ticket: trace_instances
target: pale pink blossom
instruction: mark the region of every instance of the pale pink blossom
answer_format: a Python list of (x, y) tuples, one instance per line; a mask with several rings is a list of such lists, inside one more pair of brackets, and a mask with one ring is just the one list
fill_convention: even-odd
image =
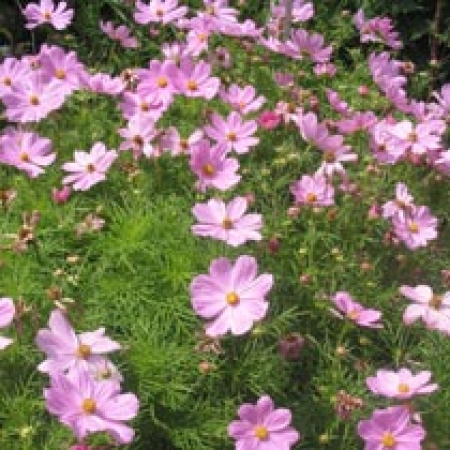
[(273, 284), (273, 275), (267, 274), (257, 275), (257, 261), (251, 256), (243, 255), (238, 258), (234, 265), (228, 258), (220, 258), (213, 260), (210, 266), (208, 275), (198, 275), (192, 281), (190, 287), (191, 299), (194, 310), (201, 317), (210, 321), (206, 328), (206, 333), (210, 336), (220, 336), (230, 332), (235, 335), (241, 335), (250, 331), (254, 323), (261, 320), (265, 317), (269, 304), (265, 299)]
[(198, 222), (191, 227), (192, 234), (199, 236), (209, 237), (223, 241), (234, 247), (241, 245), (250, 240), (260, 241), (262, 238), (260, 231), (262, 227), (262, 216), (259, 214), (245, 214), (248, 207), (248, 201), (243, 197), (234, 197), (228, 204), (219, 199), (211, 199), (206, 203), (198, 203), (193, 207), (192, 211)]
[[(11, 298), (3, 297), (0, 300), (0, 328), (5, 328), (9, 326), (13, 321), (14, 317), (16, 313), (16, 309), (13, 301)], [(10, 345), (13, 341), (12, 339), (0, 336), (0, 351)]]
[(39, 4), (33, 3), (28, 3), (26, 7), (22, 12), (27, 20), (26, 28), (33, 29), (38, 26), (47, 23), (51, 25), (58, 30), (62, 30), (69, 26), (72, 21), (74, 13), (74, 10), (67, 7), (67, 3), (63, 1), (56, 4), (51, 0), (41, 0)]

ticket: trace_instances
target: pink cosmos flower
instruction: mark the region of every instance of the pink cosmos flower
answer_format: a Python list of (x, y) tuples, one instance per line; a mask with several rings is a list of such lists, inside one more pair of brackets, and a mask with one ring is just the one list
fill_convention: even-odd
[(272, 400), (269, 396), (265, 395), (258, 399), (256, 405), (250, 404), (244, 404), (239, 408), (238, 413), (240, 420), (231, 422), (228, 427), (228, 432), (229, 436), (236, 440), (236, 450), (289, 450), (300, 440), (300, 435), (290, 424), (292, 420), (292, 416), (289, 409), (281, 408), (276, 409)]
[(14, 167), (27, 173), (30, 178), (35, 178), (44, 173), (43, 167), (51, 165), (56, 158), (56, 154), (51, 152), (51, 139), (43, 138), (32, 132), (27, 132), (15, 130), (0, 136), (0, 162)]
[(151, 23), (161, 23), (165, 25), (181, 18), (187, 14), (188, 10), (187, 6), (178, 6), (178, 0), (151, 0), (149, 4), (144, 3), (140, 0), (137, 0), (136, 5), (136, 10), (134, 14), (134, 18), (137, 23), (144, 25)]
[(290, 38), (286, 43), (285, 50), (285, 54), (295, 59), (303, 59), (306, 54), (311, 59), (316, 63), (324, 63), (329, 61), (332, 53), (332, 46), (324, 47), (325, 44), (323, 35), (317, 33), (309, 34), (307, 30), (302, 29), (293, 31)]
[(324, 76), (333, 77), (336, 75), (337, 69), (336, 65), (330, 62), (322, 62), (315, 64), (315, 65), (313, 69), (314, 74), (318, 76)]
[(22, 12), (28, 22), (25, 26), (29, 29), (33, 29), (42, 24), (48, 23), (58, 30), (62, 30), (69, 26), (72, 20), (74, 14), (74, 10), (67, 7), (67, 3), (63, 1), (55, 5), (52, 0), (41, 0), (39, 4), (33, 3), (28, 3), (26, 7)]
[(395, 234), (409, 249), (414, 250), (418, 248), (427, 246), (429, 241), (436, 239), (438, 234), (437, 231), (438, 221), (436, 217), (432, 215), (428, 207), (426, 206), (420, 206), (409, 209), (409, 214), (401, 215), (396, 215), (392, 218), (392, 222)]
[(352, 134), (358, 131), (370, 129), (372, 127), (376, 124), (378, 120), (375, 114), (371, 111), (366, 111), (362, 112), (358, 111), (353, 112), (355, 113), (351, 113), (350, 117), (342, 119), (336, 122), (336, 126), (339, 132), (346, 135), (348, 134)]
[(241, 335), (248, 332), (255, 322), (262, 320), (266, 315), (269, 305), (265, 298), (273, 284), (273, 276), (269, 274), (264, 274), (257, 276), (257, 264), (256, 259), (250, 256), (244, 255), (239, 257), (233, 266), (229, 259), (223, 257), (213, 260), (209, 269), (209, 275), (198, 275), (192, 281), (190, 287), (191, 300), (195, 312), (204, 319), (211, 320), (206, 327), (206, 333), (210, 336), (215, 337), (223, 335), (230, 331), (234, 335)]
[(394, 136), (391, 131), (393, 126), (394, 125), (385, 119), (375, 124), (370, 130), (370, 148), (378, 162), (385, 164), (395, 164), (406, 156), (406, 148), (399, 139)]
[(81, 85), (83, 76), (85, 76), (86, 72), (84, 65), (78, 60), (77, 54), (73, 51), (67, 52), (60, 47), (54, 46), (42, 45), (39, 57), (40, 65), (40, 72), (43, 81), (48, 82), (54, 79), (61, 81), (66, 90), (69, 95), (73, 90), (78, 89)]
[[(4, 297), (0, 299), (0, 328), (4, 328), (9, 326), (12, 322), (14, 318), (16, 310), (12, 299)], [(14, 340), (0, 336), (0, 350), (2, 350), (11, 344)]]
[(30, 122), (37, 122), (46, 117), (53, 111), (60, 108), (66, 99), (67, 89), (61, 81), (54, 79), (46, 83), (42, 82), (42, 78), (39, 73), (34, 73), (24, 79), (11, 91), (3, 95), (2, 100), (6, 107), (5, 114), (8, 120), (21, 123)]
[(124, 91), (126, 86), (123, 80), (119, 77), (114, 77), (108, 74), (104, 73), (96, 73), (94, 74), (86, 74), (83, 78), (83, 85), (88, 89), (92, 91), (100, 94), (104, 94), (112, 96), (118, 96)]
[(63, 184), (72, 184), (72, 189), (77, 190), (85, 191), (89, 189), (94, 185), (106, 179), (106, 172), (118, 156), (116, 150), (107, 150), (105, 145), (101, 142), (96, 142), (92, 147), (90, 153), (79, 151), (75, 151), (74, 156), (75, 162), (65, 163), (62, 167), (64, 171), (74, 173), (63, 178)]
[(190, 168), (197, 175), (198, 179), (196, 186), (199, 190), (203, 192), (209, 187), (213, 187), (222, 191), (226, 190), (240, 182), (241, 176), (236, 173), (239, 168), (239, 164), (237, 160), (233, 158), (227, 158), (227, 150), (223, 146), (217, 145), (211, 147), (207, 140), (203, 139), (191, 150)]
[(125, 140), (119, 145), (119, 150), (126, 150), (131, 149), (134, 157), (136, 159), (143, 154), (147, 157), (150, 157), (153, 153), (153, 147), (151, 141), (155, 138), (156, 134), (155, 124), (154, 120), (147, 116), (142, 114), (137, 114), (128, 121), (126, 128), (120, 128), (118, 132)]
[(261, 113), (257, 119), (257, 124), (262, 128), (266, 130), (270, 130), (274, 129), (280, 124), (281, 120), (281, 116), (275, 112), (270, 110), (266, 110)]
[(44, 395), (48, 411), (59, 418), (62, 423), (71, 428), (77, 438), (81, 440), (90, 434), (100, 432), (106, 432), (112, 436), (118, 444), (129, 444), (134, 438), (134, 430), (121, 422), (132, 419), (137, 415), (139, 404), (137, 397), (132, 393), (122, 394), (118, 391), (116, 382), (108, 380), (96, 381), (87, 369), (77, 368), (68, 374), (58, 373), (52, 377), (50, 387), (44, 390)]
[(419, 425), (411, 423), (411, 417), (408, 409), (402, 406), (393, 406), (388, 408), (375, 410), (371, 418), (366, 420), (361, 420), (358, 424), (358, 434), (365, 442), (364, 450), (422, 450), (421, 442), (425, 436), (425, 430)]
[(347, 318), (354, 322), (359, 326), (373, 328), (382, 328), (383, 326), (379, 321), (383, 313), (377, 310), (364, 308), (361, 304), (355, 302), (348, 292), (342, 291), (338, 291), (330, 298), (334, 304), (338, 309), (338, 311), (333, 309), (332, 311), (337, 317), (343, 318), (342, 314)]
[(396, 215), (404, 215), (408, 213), (414, 206), (414, 199), (409, 193), (406, 184), (402, 183), (397, 183), (396, 188), (396, 199), (389, 201), (382, 205), (382, 214), (385, 219), (393, 218)]
[(242, 114), (246, 114), (257, 111), (266, 101), (263, 96), (257, 96), (256, 90), (253, 86), (249, 85), (242, 88), (236, 84), (232, 84), (228, 89), (222, 89), (218, 92), (221, 99), (229, 104), (235, 110)]
[(422, 371), (414, 376), (408, 368), (401, 368), (398, 372), (383, 370), (378, 370), (375, 377), (367, 377), (366, 384), (371, 391), (375, 394), (390, 398), (395, 398), (399, 400), (406, 400), (418, 395), (431, 393), (438, 389), (438, 384), (428, 384), (432, 374), (428, 371)]
[(106, 329), (102, 328), (92, 332), (85, 332), (77, 335), (69, 322), (61, 310), (53, 310), (49, 319), (49, 329), (43, 329), (38, 332), (35, 342), (39, 349), (47, 354), (47, 359), (37, 366), (39, 371), (52, 375), (61, 372), (72, 371), (78, 369), (84, 369), (89, 370), (90, 366), (97, 364), (105, 360), (104, 355), (117, 350), (121, 348), (119, 344), (104, 335)]
[(442, 116), (449, 124), (450, 122), (450, 83), (443, 85), (440, 91), (434, 93), (434, 96), (438, 102), (439, 105), (442, 110)]
[[(292, 23), (305, 22), (312, 18), (314, 15), (314, 7), (313, 3), (309, 2), (305, 2), (305, 0), (293, 0), (291, 8), (291, 17)], [(286, 4), (287, 2), (283, 0), (276, 3), (277, 4), (272, 3), (270, 9), (272, 18), (280, 19), (284, 19), (286, 14)]]
[(161, 139), (160, 144), (163, 150), (169, 150), (174, 157), (181, 154), (190, 154), (192, 150), (200, 141), (204, 135), (202, 130), (197, 130), (192, 133), (187, 139), (180, 136), (179, 132), (176, 127), (170, 127), (166, 129)]
[(195, 63), (191, 57), (185, 57), (181, 59), (180, 68), (174, 81), (179, 92), (187, 97), (195, 98), (200, 97), (210, 100), (216, 95), (220, 86), (220, 79), (216, 77), (211, 77), (211, 66), (203, 60), (201, 60)]
[(126, 25), (121, 25), (115, 28), (111, 21), (104, 22), (100, 20), (100, 27), (103, 32), (112, 40), (116, 41), (124, 48), (137, 48), (139, 45), (137, 39), (130, 34), (130, 30)]
[(249, 152), (251, 148), (259, 143), (259, 138), (253, 136), (257, 129), (257, 123), (253, 120), (244, 121), (239, 113), (232, 111), (226, 119), (222, 118), (219, 114), (215, 113), (211, 114), (211, 121), (212, 125), (208, 125), (204, 127), (205, 134), (209, 137), (225, 147), (227, 151), (235, 151), (239, 154), (243, 154)]
[(177, 91), (175, 84), (176, 77), (178, 76), (178, 69), (174, 62), (170, 60), (166, 60), (162, 62), (158, 60), (151, 60), (148, 69), (141, 69), (137, 71), (139, 82), (136, 89), (137, 93), (144, 96), (148, 95), (152, 95), (154, 96), (165, 105), (171, 104), (174, 95)]
[(167, 108), (167, 104), (164, 104), (162, 100), (159, 99), (157, 93), (145, 95), (128, 91), (125, 91), (122, 96), (122, 102), (119, 104), (124, 118), (130, 120), (133, 116), (138, 115), (147, 116), (156, 122), (163, 114)]
[(330, 89), (326, 89), (326, 93), (327, 99), (330, 105), (333, 109), (335, 111), (343, 115), (348, 115), (351, 111), (349, 104), (342, 100), (338, 92), (335, 91)]
[(366, 20), (363, 10), (360, 8), (353, 18), (353, 22), (360, 32), (360, 38), (362, 43), (373, 42), (381, 42), (393, 49), (397, 50), (403, 47), (399, 34), (394, 28), (391, 19), (387, 17), (376, 17)]
[(401, 143), (405, 148), (405, 151), (410, 151), (414, 154), (420, 155), (425, 154), (429, 151), (437, 150), (442, 147), (441, 137), (445, 131), (446, 127), (444, 122), (439, 120), (430, 120), (423, 123), (420, 123), (415, 126), (409, 121), (405, 120), (398, 123), (391, 128), (391, 132), (396, 138), (400, 139)]
[(199, 223), (192, 226), (191, 231), (196, 235), (221, 240), (234, 247), (241, 245), (249, 240), (253, 240), (260, 241), (262, 237), (259, 231), (262, 227), (262, 216), (259, 214), (245, 214), (248, 207), (248, 200), (244, 197), (236, 197), (227, 204), (219, 199), (212, 199), (205, 203), (198, 203), (193, 207), (192, 211)]
[(334, 204), (334, 188), (324, 176), (316, 174), (312, 176), (303, 175), (301, 179), (293, 183), (290, 188), (291, 193), (294, 195), (296, 204), (300, 205), (319, 206), (329, 206)]
[(415, 303), (408, 306), (405, 311), (403, 317), (403, 321), (406, 325), (410, 325), (419, 319), (422, 319), (428, 329), (435, 329), (450, 335), (450, 292), (440, 295), (434, 293), (431, 287), (424, 285), (419, 285), (415, 287), (404, 285), (400, 289), (400, 293)]
[(31, 75), (31, 70), (29, 66), (23, 61), (18, 60), (14, 58), (9, 57), (4, 59), (0, 64), (0, 99), (6, 94), (11, 92), (20, 82), (20, 80), (25, 79)]

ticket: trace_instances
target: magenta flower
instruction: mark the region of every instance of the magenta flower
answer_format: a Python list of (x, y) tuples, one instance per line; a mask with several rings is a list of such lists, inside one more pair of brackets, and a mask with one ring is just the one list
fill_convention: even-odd
[(266, 130), (270, 130), (274, 129), (280, 124), (281, 120), (281, 116), (275, 112), (268, 110), (266, 110), (261, 113), (257, 119), (257, 125)]
[(202, 60), (195, 62), (189, 57), (185, 57), (181, 59), (180, 68), (175, 79), (175, 84), (179, 92), (185, 96), (194, 98), (201, 97), (210, 100), (216, 95), (220, 86), (220, 80), (216, 77), (211, 77), (211, 67), (209, 64)]
[(419, 285), (415, 287), (404, 285), (400, 287), (400, 293), (409, 299), (415, 302), (407, 307), (404, 313), (403, 318), (405, 325), (410, 325), (420, 318), (429, 329), (436, 329), (450, 335), (450, 291), (442, 295), (435, 294), (429, 285)]
[(425, 431), (420, 425), (412, 424), (409, 412), (407, 408), (400, 406), (394, 406), (384, 409), (379, 409), (375, 410), (371, 418), (367, 420), (361, 420), (358, 425), (358, 434), (365, 442), (364, 450), (422, 450), (421, 442), (425, 436)]
[[(4, 328), (9, 326), (12, 322), (14, 318), (16, 312), (13, 300), (9, 298), (4, 297), (0, 299), (0, 328)], [(14, 341), (11, 339), (0, 336), (0, 351), (10, 345)]]
[(375, 394), (390, 398), (395, 398), (399, 400), (406, 400), (418, 395), (431, 393), (438, 389), (438, 384), (428, 384), (431, 377), (431, 372), (427, 371), (420, 371), (417, 375), (413, 375), (409, 369), (405, 368), (401, 368), (398, 372), (383, 370), (378, 370), (375, 377), (367, 377), (366, 384), (371, 391)]
[(290, 188), (291, 193), (294, 195), (296, 204), (300, 205), (319, 206), (329, 206), (334, 204), (334, 189), (333, 185), (329, 183), (327, 179), (320, 175), (316, 174), (312, 176), (303, 175), (301, 179), (293, 183)]
[(130, 34), (130, 30), (126, 25), (121, 25), (115, 28), (111, 21), (104, 22), (100, 20), (100, 27), (103, 32), (112, 40), (116, 41), (124, 48), (137, 48), (139, 45), (137, 39)]
[(137, 0), (136, 5), (136, 10), (134, 14), (134, 18), (137, 23), (144, 25), (151, 23), (161, 23), (165, 25), (181, 18), (187, 14), (188, 10), (187, 6), (178, 6), (178, 0), (151, 0), (149, 4), (144, 3), (140, 0)]
[(290, 38), (287, 42), (285, 48), (285, 53), (289, 56), (296, 59), (303, 59), (306, 54), (311, 59), (316, 63), (324, 63), (329, 61), (332, 53), (332, 46), (324, 47), (325, 44), (323, 36), (317, 33), (309, 34), (307, 30), (302, 29), (293, 31)]
[(381, 328), (384, 326), (378, 321), (381, 319), (382, 313), (377, 310), (364, 308), (362, 305), (353, 300), (349, 293), (344, 291), (338, 291), (330, 298), (336, 307), (337, 307), (338, 311), (333, 309), (332, 312), (336, 315), (341, 318), (345, 317), (356, 323), (359, 326), (371, 328)]
[(25, 171), (30, 178), (35, 178), (44, 173), (43, 167), (48, 166), (54, 162), (56, 154), (51, 152), (51, 139), (43, 138), (32, 132), (27, 132), (15, 130), (0, 137), (0, 162), (13, 166), (20, 170)]
[(57, 204), (62, 204), (67, 202), (70, 196), (72, 191), (70, 186), (64, 186), (64, 187), (58, 190), (58, 189), (53, 187), (51, 197), (52, 195), (52, 200)]
[(290, 424), (292, 420), (292, 416), (290, 410), (285, 408), (275, 408), (272, 400), (269, 396), (265, 395), (258, 399), (256, 405), (250, 404), (244, 404), (239, 408), (238, 413), (240, 420), (231, 422), (228, 427), (228, 432), (229, 436), (236, 440), (236, 450), (289, 450), (300, 440), (300, 435)]
[(418, 248), (427, 246), (429, 241), (437, 238), (437, 231), (438, 221), (436, 217), (431, 214), (429, 208), (426, 206), (420, 206), (409, 209), (409, 214), (401, 215), (395, 215), (392, 219), (395, 234), (409, 249), (414, 250)]
[(239, 168), (239, 164), (237, 160), (233, 158), (227, 158), (227, 151), (223, 146), (217, 145), (211, 147), (207, 140), (203, 139), (192, 149), (190, 163), (191, 170), (197, 175), (198, 179), (196, 186), (199, 190), (203, 192), (209, 187), (213, 187), (219, 190), (224, 191), (237, 184), (242, 177), (236, 173)]
[(63, 30), (71, 23), (74, 13), (74, 9), (67, 8), (67, 3), (63, 1), (55, 5), (52, 0), (41, 0), (39, 4), (33, 3), (28, 3), (26, 7), (22, 12), (28, 22), (25, 26), (29, 29), (32, 29), (42, 24), (48, 23), (58, 30)]
[(193, 207), (192, 211), (196, 218), (200, 223), (193, 225), (191, 229), (193, 233), (198, 236), (209, 237), (223, 241), (234, 247), (244, 244), (247, 240), (253, 240), (260, 241), (262, 237), (259, 231), (262, 227), (262, 216), (259, 214), (245, 214), (248, 207), (248, 202), (246, 198), (242, 197), (236, 197), (226, 204), (220, 199), (212, 199), (205, 203), (198, 203)]
[(75, 370), (80, 368), (89, 370), (90, 366), (95, 365), (106, 359), (103, 355), (120, 349), (120, 345), (104, 335), (106, 329), (102, 328), (92, 332), (85, 332), (77, 335), (69, 322), (61, 310), (55, 310), (50, 314), (49, 325), (49, 329), (43, 329), (39, 331), (36, 337), (36, 344), (40, 350), (46, 353), (47, 359), (38, 366), (39, 371), (52, 375), (56, 373)]
[(227, 90), (225, 89), (220, 90), (219, 94), (221, 99), (229, 104), (235, 110), (242, 114), (246, 114), (257, 111), (266, 101), (263, 96), (257, 96), (256, 90), (253, 86), (249, 85), (242, 88), (236, 84), (232, 84)]
[(69, 374), (57, 373), (51, 379), (50, 387), (44, 390), (44, 395), (48, 411), (59, 418), (62, 423), (71, 428), (80, 441), (90, 434), (100, 432), (106, 432), (112, 436), (118, 444), (128, 444), (133, 440), (134, 430), (121, 422), (132, 419), (137, 415), (139, 404), (137, 397), (132, 393), (121, 394), (115, 381), (106, 380), (96, 381), (86, 369), (77, 368)]
[(72, 189), (77, 190), (86, 191), (96, 184), (106, 179), (106, 173), (110, 166), (118, 156), (116, 150), (107, 150), (105, 145), (101, 142), (97, 142), (92, 147), (90, 153), (79, 151), (75, 151), (74, 158), (74, 162), (65, 163), (62, 167), (65, 171), (73, 173), (63, 178), (63, 184), (72, 184)]
[(224, 335), (229, 331), (234, 335), (241, 335), (250, 331), (254, 323), (263, 319), (267, 312), (269, 305), (265, 298), (273, 284), (273, 276), (269, 274), (263, 274), (257, 277), (257, 263), (255, 258), (245, 255), (239, 257), (233, 266), (229, 259), (223, 257), (213, 260), (209, 269), (209, 275), (198, 275), (192, 281), (190, 287), (191, 300), (195, 312), (204, 319), (211, 320), (206, 327), (206, 333), (213, 337)]
[(209, 137), (225, 147), (227, 151), (235, 151), (239, 154), (243, 154), (249, 152), (251, 148), (259, 143), (259, 138), (253, 136), (257, 129), (257, 124), (255, 120), (243, 121), (239, 113), (232, 111), (226, 119), (215, 113), (212, 114), (211, 119), (212, 125), (208, 125), (204, 127), (204, 132)]

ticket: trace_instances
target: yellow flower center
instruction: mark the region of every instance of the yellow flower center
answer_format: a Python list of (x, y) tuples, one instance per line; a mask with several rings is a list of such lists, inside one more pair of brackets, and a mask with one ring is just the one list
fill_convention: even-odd
[(205, 33), (199, 33), (198, 38), (200, 42), (206, 42), (208, 35)]
[(410, 224), (408, 226), (409, 231), (412, 233), (418, 233), (419, 231), (419, 226), (416, 222), (412, 221), (414, 222), (410, 222)]
[(353, 320), (356, 320), (359, 316), (359, 311), (355, 309), (352, 309), (354, 310), (350, 310), (347, 314), (347, 317)]
[(6, 76), (3, 80), (3, 84), (6, 86), (8, 86), (8, 87), (12, 85), (12, 82), (11, 78), (7, 77)]
[(399, 391), (397, 392), (401, 394), (405, 394), (409, 393), (410, 389), (410, 387), (405, 383), (400, 383), (398, 386), (397, 390)]
[(389, 432), (383, 434), (381, 441), (384, 447), (391, 448), (393, 448), (396, 444), (396, 440), (394, 436)]
[(256, 437), (260, 440), (266, 440), (269, 436), (269, 432), (267, 428), (263, 426), (259, 425), (255, 427), (254, 432), (255, 437)]
[(55, 72), (55, 77), (58, 79), (62, 80), (66, 78), (66, 72), (62, 69), (57, 69)]
[(31, 95), (29, 100), (31, 105), (36, 106), (40, 104), (39, 98), (35, 95)]
[(133, 137), (133, 143), (139, 147), (142, 147), (144, 143), (144, 141), (142, 137), (138, 135), (137, 135)]
[(82, 401), (82, 409), (84, 413), (89, 414), (93, 414), (96, 410), (96, 403), (93, 399), (89, 398), (86, 399)]
[(156, 15), (161, 18), (162, 17), (164, 16), (164, 10), (160, 9), (157, 9), (156, 11)]
[(407, 139), (408, 141), (413, 143), (416, 142), (417, 142), (418, 138), (417, 133), (413, 132), (412, 132), (408, 134)]
[(227, 139), (232, 142), (235, 142), (237, 140), (237, 136), (235, 132), (229, 132), (227, 135)]
[(168, 82), (167, 78), (162, 76), (157, 79), (157, 86), (161, 88), (164, 88), (168, 86)]
[(20, 161), (25, 162), (29, 162), (29, 155), (25, 152), (21, 152), (19, 156)]
[(215, 168), (211, 164), (207, 164), (203, 167), (202, 171), (203, 170), (204, 175), (209, 176), (213, 176), (215, 173)]
[(143, 112), (148, 112), (150, 108), (148, 104), (144, 102), (142, 103), (141, 103), (140, 107)]
[(188, 148), (188, 140), (186, 139), (181, 138), (180, 141), (179, 145), (180, 145), (181, 150), (186, 151)]
[(239, 296), (235, 293), (237, 292), (231, 292), (226, 295), (226, 300), (229, 305), (234, 306), (239, 303)]
[(80, 344), (76, 352), (77, 357), (81, 359), (87, 359), (91, 354), (91, 349), (89, 345), (84, 344)]
[(225, 230), (229, 230), (229, 229), (233, 228), (233, 224), (232, 220), (227, 217), (226, 216), (223, 220), (222, 225)]
[(306, 196), (306, 201), (309, 203), (315, 203), (317, 200), (317, 196), (313, 193), (308, 193)]
[(52, 16), (50, 12), (46, 11), (42, 14), (42, 15), (44, 19), (44, 20), (49, 21), (51, 20)]
[(193, 80), (189, 80), (187, 83), (187, 89), (190, 91), (196, 91), (198, 90), (198, 86), (196, 82)]

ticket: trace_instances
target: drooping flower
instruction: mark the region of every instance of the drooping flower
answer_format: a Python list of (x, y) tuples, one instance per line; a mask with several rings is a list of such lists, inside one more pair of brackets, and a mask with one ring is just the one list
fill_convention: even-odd
[(267, 312), (269, 305), (265, 298), (273, 284), (273, 276), (269, 274), (263, 274), (257, 277), (257, 261), (251, 256), (244, 255), (239, 257), (233, 265), (229, 259), (223, 257), (213, 260), (210, 266), (208, 275), (198, 275), (192, 281), (190, 287), (191, 299), (194, 310), (199, 316), (211, 321), (206, 328), (207, 335), (215, 337), (223, 335), (230, 331), (233, 335), (241, 335), (250, 331), (254, 323), (263, 319)]
[(366, 384), (371, 391), (375, 394), (381, 395), (388, 398), (395, 398), (401, 400), (406, 400), (418, 395), (431, 393), (438, 389), (438, 385), (434, 383), (428, 384), (431, 377), (431, 372), (427, 371), (421, 371), (414, 376), (408, 368), (401, 368), (398, 372), (381, 369), (377, 371), (376, 376), (366, 378)]
[(292, 418), (290, 410), (285, 408), (275, 408), (274, 403), (269, 396), (265, 395), (258, 399), (256, 405), (250, 404), (244, 404), (239, 408), (238, 413), (240, 420), (231, 422), (228, 427), (228, 432), (229, 436), (236, 440), (236, 450), (289, 450), (299, 441), (300, 437), (299, 433), (290, 425)]
[(120, 349), (120, 345), (116, 342), (104, 335), (106, 329), (102, 328), (92, 332), (85, 332), (77, 335), (62, 311), (58, 310), (54, 310), (50, 315), (49, 324), (49, 329), (43, 329), (39, 331), (36, 337), (36, 344), (40, 350), (46, 353), (47, 359), (38, 365), (38, 369), (42, 372), (52, 375), (56, 373), (70, 371), (81, 368), (89, 370), (91, 365), (97, 365), (105, 360), (104, 355)]
[(112, 40), (116, 41), (124, 48), (137, 48), (139, 45), (137, 39), (130, 34), (130, 30), (126, 25), (121, 25), (115, 28), (111, 21), (105, 21), (107, 22), (100, 21), (100, 27), (103, 32)]
[(232, 84), (228, 89), (222, 89), (219, 93), (221, 99), (228, 103), (233, 109), (242, 114), (246, 114), (257, 111), (265, 102), (265, 98), (262, 96), (258, 96), (254, 86), (248, 85), (242, 88), (236, 84)]
[(366, 420), (361, 420), (358, 425), (358, 434), (365, 442), (364, 450), (422, 450), (421, 442), (425, 436), (425, 430), (419, 425), (411, 423), (411, 418), (409, 410), (405, 407), (401, 406), (393, 406), (388, 408), (375, 410), (371, 418)]
[(68, 374), (57, 373), (52, 376), (50, 382), (50, 387), (44, 390), (44, 395), (48, 411), (59, 418), (62, 423), (71, 428), (78, 439), (83, 439), (90, 434), (100, 432), (105, 432), (111, 435), (118, 444), (128, 444), (133, 440), (134, 430), (122, 422), (133, 419), (137, 414), (139, 406), (138, 398), (132, 393), (121, 394), (116, 381), (110, 380), (97, 381), (86, 368), (76, 368)]
[(249, 240), (255, 240), (260, 241), (262, 237), (259, 231), (262, 226), (262, 216), (259, 214), (245, 214), (248, 207), (248, 202), (246, 198), (242, 197), (236, 197), (227, 204), (219, 199), (212, 199), (205, 203), (198, 203), (193, 207), (192, 211), (196, 218), (200, 223), (192, 225), (191, 231), (196, 235), (221, 240), (234, 247), (241, 245)]
[(239, 164), (237, 160), (233, 158), (227, 158), (227, 149), (219, 145), (211, 146), (207, 140), (203, 139), (191, 149), (191, 153), (190, 166), (192, 171), (197, 175), (198, 179), (196, 185), (197, 189), (203, 192), (209, 187), (213, 187), (219, 190), (226, 190), (240, 182), (241, 176), (236, 173), (239, 168)]
[[(16, 311), (13, 300), (11, 298), (3, 297), (0, 300), (0, 328), (4, 328), (9, 326), (12, 322), (14, 318)], [(12, 339), (0, 336), (0, 351), (10, 345), (13, 341)]]
[(22, 12), (27, 20), (26, 28), (31, 29), (43, 24), (48, 23), (58, 30), (62, 30), (69, 26), (72, 20), (74, 14), (74, 10), (67, 7), (67, 3), (63, 1), (55, 5), (52, 0), (41, 0), (39, 4), (33, 3), (28, 3), (26, 7)]
[(332, 311), (335, 315), (341, 318), (346, 318), (354, 322), (359, 326), (371, 328), (382, 328), (383, 326), (379, 321), (382, 315), (380, 311), (373, 309), (369, 309), (364, 307), (353, 299), (349, 293), (344, 291), (338, 291), (330, 298), (339, 311), (333, 310)]
[(105, 145), (101, 142), (97, 142), (92, 146), (90, 153), (79, 151), (75, 151), (74, 157), (75, 161), (66, 163), (62, 166), (65, 171), (72, 173), (63, 179), (63, 184), (72, 184), (72, 189), (77, 190), (86, 191), (96, 184), (106, 179), (106, 173), (110, 166), (118, 156), (116, 150), (107, 150)]

